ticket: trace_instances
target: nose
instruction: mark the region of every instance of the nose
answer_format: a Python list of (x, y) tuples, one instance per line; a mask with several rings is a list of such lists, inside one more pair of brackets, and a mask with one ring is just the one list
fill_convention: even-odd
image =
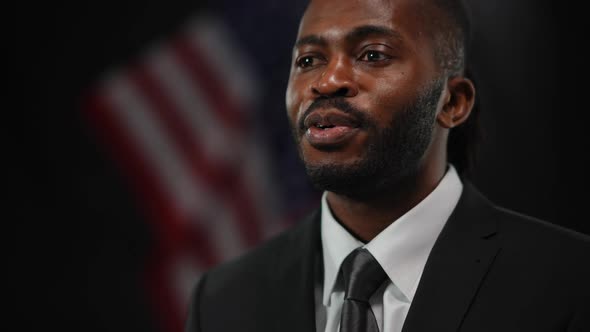
[(359, 90), (358, 85), (354, 78), (352, 66), (348, 60), (344, 58), (337, 58), (329, 62), (322, 72), (319, 75), (318, 79), (311, 83), (312, 94), (317, 97), (353, 97), (357, 95)]

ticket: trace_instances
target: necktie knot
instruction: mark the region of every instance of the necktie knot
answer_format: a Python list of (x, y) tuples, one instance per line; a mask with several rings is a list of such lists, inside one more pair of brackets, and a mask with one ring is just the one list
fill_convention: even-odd
[(341, 270), (342, 270), (345, 287), (345, 299), (367, 302), (372, 295), (381, 285), (387, 277), (386, 273), (380, 265), (367, 249), (359, 248), (348, 255), (342, 264)]

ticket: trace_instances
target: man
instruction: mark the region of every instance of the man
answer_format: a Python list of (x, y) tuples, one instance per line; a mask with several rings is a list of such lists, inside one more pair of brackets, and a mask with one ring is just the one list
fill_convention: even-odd
[(465, 48), (469, 30), (467, 17), (458, 0), (312, 0), (301, 20), (285, 102), (294, 137), (312, 182), (324, 191), (321, 209), (292, 229), (237, 260), (206, 273), (195, 288), (186, 331), (478, 331), (588, 331), (590, 327), (588, 310), (590, 241), (585, 236), (494, 206), (457, 172), (466, 165), (450, 135), (466, 127), (475, 99), (475, 86), (465, 75)]

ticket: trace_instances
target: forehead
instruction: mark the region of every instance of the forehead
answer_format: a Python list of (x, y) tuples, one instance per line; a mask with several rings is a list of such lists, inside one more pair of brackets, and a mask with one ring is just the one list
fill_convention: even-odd
[(357, 26), (368, 25), (375, 25), (388, 27), (413, 39), (426, 35), (426, 22), (425, 18), (427, 10), (424, 1), (418, 0), (312, 0), (302, 18), (299, 30), (299, 37), (312, 34), (336, 38), (342, 33)]

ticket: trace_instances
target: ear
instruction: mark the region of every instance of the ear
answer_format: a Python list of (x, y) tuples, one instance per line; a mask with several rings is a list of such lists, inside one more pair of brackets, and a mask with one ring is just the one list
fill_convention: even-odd
[(475, 98), (475, 88), (472, 81), (465, 77), (456, 76), (448, 79), (446, 88), (444, 91), (444, 101), (441, 112), (438, 113), (437, 120), (438, 124), (444, 128), (450, 129), (466, 121), (470, 114), (474, 104)]

